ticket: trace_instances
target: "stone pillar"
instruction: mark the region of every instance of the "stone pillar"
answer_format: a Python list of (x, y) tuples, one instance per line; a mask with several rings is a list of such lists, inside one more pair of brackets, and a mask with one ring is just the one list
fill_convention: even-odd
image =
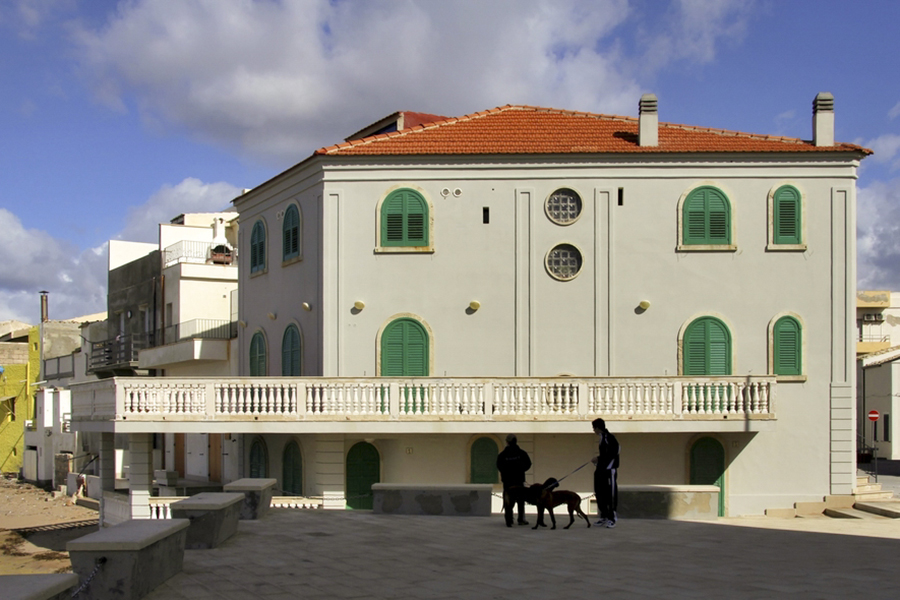
[(98, 497), (102, 497), (102, 492), (113, 492), (115, 488), (116, 458), (115, 443), (115, 434), (111, 432), (104, 432), (100, 434), (100, 456), (99, 473), (101, 492)]
[(152, 454), (152, 442), (153, 434), (145, 433), (131, 433), (129, 437), (129, 452), (130, 456), (129, 485), (130, 491), (129, 498), (131, 515), (131, 519), (150, 519), (149, 499), (152, 491), (153, 471)]

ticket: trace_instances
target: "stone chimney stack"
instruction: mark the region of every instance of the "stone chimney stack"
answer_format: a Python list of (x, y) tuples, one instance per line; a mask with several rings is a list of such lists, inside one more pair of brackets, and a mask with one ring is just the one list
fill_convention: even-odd
[(819, 147), (830, 146), (834, 146), (834, 98), (832, 94), (827, 92), (820, 92), (815, 98), (813, 102), (813, 141), (815, 146)]
[(41, 309), (41, 323), (47, 322), (49, 320), (48, 301), (48, 291), (40, 291)]
[(639, 131), (638, 136), (639, 146), (644, 147), (653, 147), (658, 146), (658, 98), (653, 94), (645, 94), (640, 98), (639, 105)]

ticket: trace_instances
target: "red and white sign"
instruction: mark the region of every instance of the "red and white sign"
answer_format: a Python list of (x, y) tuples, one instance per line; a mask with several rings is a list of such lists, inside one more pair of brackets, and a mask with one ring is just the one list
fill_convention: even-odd
[(875, 410), (871, 410), (868, 414), (868, 419), (873, 422), (878, 421), (880, 416), (879, 412)]

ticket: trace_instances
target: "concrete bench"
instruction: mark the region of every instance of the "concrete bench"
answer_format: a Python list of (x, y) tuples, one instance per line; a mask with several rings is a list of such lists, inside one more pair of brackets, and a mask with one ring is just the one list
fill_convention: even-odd
[(694, 519), (714, 519), (718, 517), (719, 487), (710, 485), (621, 485), (618, 489), (618, 504), (617, 511), (620, 517), (625, 518)]
[(269, 509), (275, 485), (278, 481), (273, 478), (243, 478), (227, 484), (223, 488), (225, 492), (239, 492), (244, 494), (245, 498), (241, 507), (240, 520), (255, 520), (263, 517)]
[(490, 516), (493, 485), (487, 484), (445, 484), (439, 485), (378, 483), (372, 485), (373, 499), (373, 512), (381, 514), (404, 514), (458, 516)]
[(187, 519), (191, 522), (187, 532), (185, 549), (207, 549), (216, 547), (236, 533), (244, 495), (239, 493), (222, 493), (203, 493), (172, 503), (170, 508), (173, 519)]
[(0, 589), (5, 600), (62, 600), (71, 598), (73, 590), (79, 583), (78, 576), (71, 573), (66, 574), (43, 574), (21, 575), (0, 575)]
[(186, 519), (168, 520), (130, 520), (68, 542), (66, 548), (69, 553), (73, 569), (83, 584), (100, 565), (86, 589), (78, 596), (79, 600), (114, 598), (125, 600), (138, 600), (182, 570), (186, 536), (190, 521)]

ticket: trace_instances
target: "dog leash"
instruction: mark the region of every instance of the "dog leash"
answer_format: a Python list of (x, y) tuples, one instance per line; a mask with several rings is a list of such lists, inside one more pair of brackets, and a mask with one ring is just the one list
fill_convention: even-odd
[(590, 460), (575, 469), (568, 474), (561, 478), (557, 479), (555, 483), (548, 486), (544, 489), (551, 489), (557, 487), (561, 481), (565, 479), (586, 466), (593, 461)]

